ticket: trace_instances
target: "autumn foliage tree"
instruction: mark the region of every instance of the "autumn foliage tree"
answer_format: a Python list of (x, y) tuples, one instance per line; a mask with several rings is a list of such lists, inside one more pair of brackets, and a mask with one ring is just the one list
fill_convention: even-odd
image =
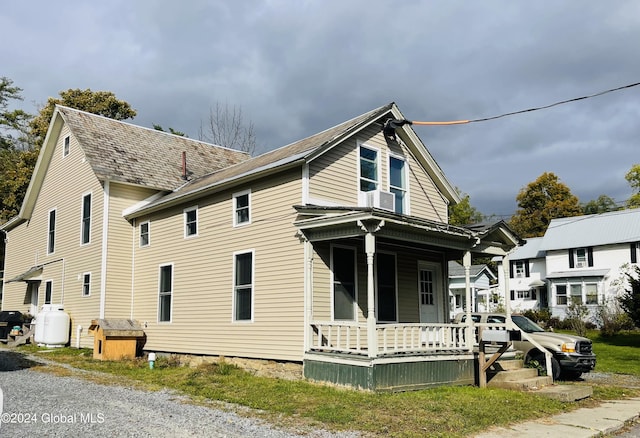
[(461, 202), (457, 204), (449, 206), (449, 224), (454, 225), (467, 225), (480, 222), (484, 220), (484, 215), (471, 205), (469, 195), (461, 192), (459, 188), (455, 187), (461, 199)]
[(544, 235), (548, 225), (552, 219), (556, 218), (576, 216), (583, 214), (578, 198), (572, 194), (568, 186), (560, 182), (558, 177), (554, 173), (546, 172), (520, 191), (516, 198), (518, 207), (516, 214), (511, 218), (510, 225), (521, 237), (538, 237)]

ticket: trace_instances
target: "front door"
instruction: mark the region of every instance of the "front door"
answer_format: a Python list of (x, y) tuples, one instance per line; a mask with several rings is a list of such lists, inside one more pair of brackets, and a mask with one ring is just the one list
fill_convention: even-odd
[(418, 288), (420, 304), (420, 322), (425, 323), (434, 323), (443, 322), (443, 318), (441, 302), (442, 297), (441, 278), (441, 265), (436, 263), (420, 262), (418, 268)]
[(28, 286), (31, 292), (30, 309), (29, 311), (32, 316), (36, 316), (38, 312), (39, 287), (40, 281), (29, 281)]

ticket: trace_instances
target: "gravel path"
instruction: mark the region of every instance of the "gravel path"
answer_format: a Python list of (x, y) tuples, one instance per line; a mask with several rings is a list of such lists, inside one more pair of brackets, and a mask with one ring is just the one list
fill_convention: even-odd
[(153, 392), (119, 386), (107, 386), (72, 377), (62, 377), (47, 373), (35, 371), (20, 354), (0, 349), (0, 387), (3, 397), (0, 433), (2, 437), (208, 437), (274, 437), (358, 437), (358, 433), (333, 434), (323, 430), (304, 431), (302, 435), (281, 430), (258, 419), (244, 417), (232, 412), (188, 404), (186, 398), (166, 390)]

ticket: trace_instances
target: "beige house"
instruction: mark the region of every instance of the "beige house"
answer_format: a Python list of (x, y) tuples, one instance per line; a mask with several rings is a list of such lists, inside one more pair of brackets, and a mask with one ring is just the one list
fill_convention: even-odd
[(34, 312), (45, 303), (62, 303), (72, 319), (71, 344), (92, 348), (93, 338), (87, 329), (92, 319), (127, 318), (138, 320), (147, 335), (145, 351), (231, 356), (301, 362), (308, 378), (373, 389), (411, 388), (450, 383), (474, 383), (474, 359), (469, 327), (450, 324), (447, 261), (463, 259), (468, 268), (472, 252), (503, 256), (520, 241), (503, 223), (467, 229), (448, 225), (447, 206), (460, 198), (409, 124), (390, 125), (388, 121), (405, 119), (393, 102), (302, 140), (254, 158), (240, 152), (58, 106), (54, 115), (20, 214), (0, 228), (7, 234), (3, 309)]

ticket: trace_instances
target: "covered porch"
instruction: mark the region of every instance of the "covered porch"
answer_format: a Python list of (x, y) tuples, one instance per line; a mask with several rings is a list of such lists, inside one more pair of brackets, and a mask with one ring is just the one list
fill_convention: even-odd
[(467, 303), (471, 303), (469, 273), (472, 252), (503, 257), (518, 243), (518, 238), (502, 223), (470, 229), (393, 213), (373, 208), (297, 207), (299, 217), (295, 223), (305, 247), (305, 335), (304, 374), (306, 378), (370, 390), (405, 390), (452, 384), (474, 384), (476, 380), (475, 333), (471, 323), (455, 324), (450, 322), (448, 290), (448, 260), (462, 260), (466, 271), (467, 287)]

